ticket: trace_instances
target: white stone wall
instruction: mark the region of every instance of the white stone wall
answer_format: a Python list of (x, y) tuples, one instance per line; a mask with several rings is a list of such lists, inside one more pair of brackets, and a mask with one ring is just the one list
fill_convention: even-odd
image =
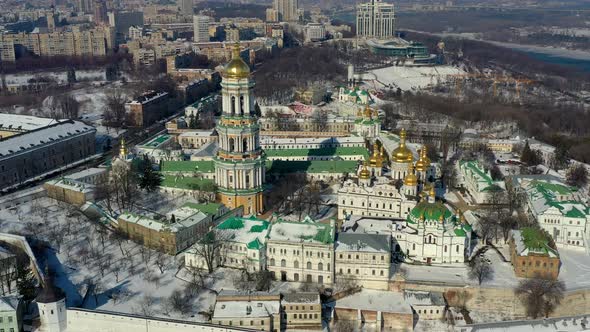
[(145, 317), (132, 315), (125, 315), (108, 312), (83, 310), (77, 309), (67, 309), (68, 327), (67, 331), (84, 332), (119, 332), (123, 331), (144, 332), (182, 332), (186, 331), (195, 332), (217, 332), (244, 331), (244, 329), (233, 328), (228, 326), (221, 326), (203, 323), (184, 322), (180, 321), (159, 319)]

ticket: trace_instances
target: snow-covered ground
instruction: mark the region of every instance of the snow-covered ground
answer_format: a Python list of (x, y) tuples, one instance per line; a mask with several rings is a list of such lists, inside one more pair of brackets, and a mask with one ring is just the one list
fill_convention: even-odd
[(393, 66), (369, 71), (376, 76), (376, 80), (375, 85), (379, 87), (390, 87), (399, 88), (404, 91), (414, 90), (418, 90), (433, 86), (440, 82), (445, 82), (449, 80), (449, 75), (463, 74), (464, 72), (457, 67), (447, 66), (417, 67)]
[(570, 249), (559, 249), (559, 253), (562, 264), (560, 268), (559, 279), (564, 281), (568, 290), (572, 290), (582, 288), (586, 288), (590, 287), (590, 278), (588, 277), (590, 274), (590, 256), (585, 251), (581, 251)]
[[(35, 73), (27, 73), (9, 74), (5, 75), (7, 84), (26, 84), (29, 80), (34, 79), (38, 79), (43, 77), (47, 77), (54, 80), (59, 84), (67, 84), (67, 71), (62, 71), (45, 72)], [(104, 69), (102, 70), (76, 70), (76, 79), (79, 81), (85, 80), (94, 81), (106, 81), (106, 74)]]
[[(238, 272), (228, 269), (220, 269), (206, 278), (205, 286), (209, 289), (200, 289), (190, 302), (191, 314), (182, 315), (170, 309), (166, 300), (174, 290), (186, 291), (190, 277), (185, 270), (179, 270), (180, 265), (173, 256), (162, 255), (150, 250), (143, 250), (141, 246), (130, 241), (122, 241), (121, 245), (109, 235), (101, 236), (102, 227), (98, 227), (72, 207), (49, 198), (40, 198), (10, 210), (5, 209), (0, 212), (0, 224), (3, 231), (29, 234), (35, 237), (49, 242), (50, 248), (44, 250), (39, 260), (41, 265), (48, 263), (55, 276), (55, 283), (66, 292), (68, 305), (74, 305), (89, 309), (109, 310), (126, 313), (150, 313), (156, 316), (177, 318), (189, 320), (204, 321), (206, 317), (197, 313), (209, 311), (215, 300), (214, 290), (232, 289), (233, 276)], [(92, 294), (83, 301), (88, 285), (95, 285), (96, 299)], [(159, 267), (157, 261), (163, 262), (163, 273)]]
[[(431, 265), (433, 266), (403, 264), (402, 267), (406, 272), (406, 280), (410, 281), (425, 282), (438, 282), (453, 285), (477, 285), (479, 281), (469, 279), (467, 265), (441, 266)], [(517, 285), (518, 281), (514, 274), (511, 264), (503, 261), (499, 255), (494, 250), (490, 249), (484, 255), (490, 260), (493, 268), (493, 274), (492, 279), (483, 281), (482, 286), (493, 287), (512, 287)]]

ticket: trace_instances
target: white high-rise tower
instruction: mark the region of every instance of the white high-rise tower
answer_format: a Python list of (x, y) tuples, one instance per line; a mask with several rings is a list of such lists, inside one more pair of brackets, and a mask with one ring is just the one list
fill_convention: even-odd
[(383, 39), (392, 39), (395, 35), (395, 21), (394, 4), (386, 3), (381, 0), (371, 0), (367, 3), (361, 3), (357, 5), (357, 15), (356, 19), (357, 35), (359, 37)]
[(200, 15), (194, 15), (193, 17), (194, 37), (193, 42), (209, 42), (209, 25), (210, 19), (208, 16)]

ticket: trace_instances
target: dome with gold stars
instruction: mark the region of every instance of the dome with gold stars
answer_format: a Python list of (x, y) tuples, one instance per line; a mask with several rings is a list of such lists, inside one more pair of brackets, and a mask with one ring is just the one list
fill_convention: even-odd
[(247, 78), (250, 74), (250, 68), (246, 62), (240, 57), (240, 46), (236, 42), (232, 49), (232, 59), (225, 65), (224, 70), (224, 77), (238, 79), (243, 78)]
[(398, 147), (392, 152), (392, 161), (400, 163), (409, 163), (413, 162), (414, 158), (412, 152), (407, 148), (406, 143), (406, 130), (402, 128), (399, 135), (400, 139), (400, 143)]

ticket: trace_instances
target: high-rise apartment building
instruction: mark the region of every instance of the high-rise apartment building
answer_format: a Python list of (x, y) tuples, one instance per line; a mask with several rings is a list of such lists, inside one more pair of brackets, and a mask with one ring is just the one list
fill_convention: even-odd
[(274, 8), (267, 8), (266, 11), (266, 21), (269, 22), (278, 22), (279, 20), (279, 16), (278, 11)]
[(277, 10), (278, 16), (278, 20), (283, 21), (290, 22), (294, 22), (299, 20), (298, 11), (298, 0), (273, 0), (273, 9)]
[(93, 9), (93, 1), (91, 0), (77, 0), (76, 3), (76, 8), (79, 12), (86, 13), (91, 13)]
[(95, 29), (85, 30), (75, 29), (71, 31), (59, 31), (47, 33), (28, 33), (0, 34), (0, 61), (15, 61), (15, 47), (22, 47), (39, 56), (103, 56), (114, 47), (114, 28), (104, 26)]
[(205, 42), (209, 41), (209, 25), (210, 19), (208, 16), (200, 15), (194, 15), (193, 17), (194, 37), (193, 42)]
[(109, 19), (108, 18), (106, 1), (104, 0), (95, 0), (94, 5), (94, 22), (97, 26), (101, 25), (105, 25), (109, 23)]
[(193, 15), (193, 0), (177, 0), (177, 5), (181, 14), (185, 16), (189, 16)]
[(394, 5), (392, 4), (386, 3), (381, 0), (370, 0), (370, 2), (357, 4), (357, 18), (356, 22), (357, 32), (357, 36), (361, 37), (383, 39), (388, 39), (394, 37), (395, 33), (395, 24)]

